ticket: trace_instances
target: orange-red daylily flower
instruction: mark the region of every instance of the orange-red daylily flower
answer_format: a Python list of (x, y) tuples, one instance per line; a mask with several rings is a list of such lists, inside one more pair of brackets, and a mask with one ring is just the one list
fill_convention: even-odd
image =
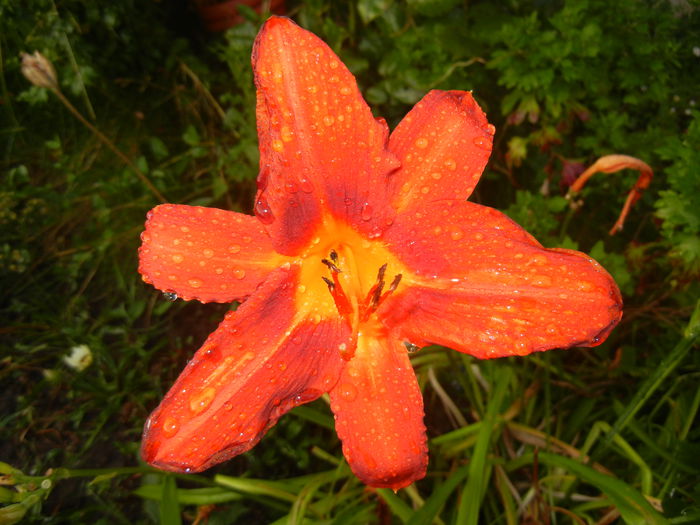
[(185, 299), (219, 302), (243, 301), (204, 343), (146, 424), (142, 450), (145, 461), (169, 471), (200, 471), (252, 448), (285, 411), (328, 393), (343, 451), (354, 473), (367, 485), (397, 489), (425, 476), (427, 452), (421, 393), (405, 346), (439, 344), (485, 359), (573, 346), (594, 346), (602, 341), (621, 317), (621, 299), (614, 281), (596, 262), (580, 252), (543, 248), (534, 238), (497, 210), (466, 202), (487, 162), (495, 131), (468, 91), (430, 91), (390, 134), (385, 120), (374, 118), (359, 92), (354, 77), (322, 41), (285, 18), (273, 17), (261, 28), (253, 51), (261, 161), (254, 217), (223, 210), (180, 205), (160, 205), (149, 213), (140, 254), (140, 270), (146, 283)]

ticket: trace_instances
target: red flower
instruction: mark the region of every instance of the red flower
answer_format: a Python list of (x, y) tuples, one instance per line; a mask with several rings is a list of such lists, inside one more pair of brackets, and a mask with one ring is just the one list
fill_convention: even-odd
[(149, 213), (140, 254), (140, 270), (146, 283), (185, 299), (220, 302), (243, 301), (204, 343), (146, 424), (142, 450), (145, 461), (165, 470), (198, 472), (252, 448), (285, 411), (328, 392), (346, 459), (357, 476), (369, 486), (400, 488), (425, 475), (427, 452), (421, 393), (404, 345), (441, 344), (483, 359), (574, 346), (593, 346), (601, 342), (621, 318), (621, 297), (611, 277), (588, 256), (574, 251), (545, 248), (499, 211), (466, 202), (489, 158), (494, 130), (468, 91), (432, 91), (412, 109), (390, 136), (385, 120), (375, 119), (359, 93), (354, 77), (322, 41), (285, 18), (272, 17), (262, 28), (254, 46), (253, 63), (258, 94), (257, 113), (261, 157), (254, 217), (224, 210), (178, 205), (160, 205)]

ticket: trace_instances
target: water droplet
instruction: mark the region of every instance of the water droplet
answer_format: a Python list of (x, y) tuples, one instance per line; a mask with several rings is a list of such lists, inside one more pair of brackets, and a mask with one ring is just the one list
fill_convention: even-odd
[(335, 120), (333, 116), (327, 115), (323, 117), (323, 123), (328, 127), (332, 126)]
[(214, 251), (210, 249), (204, 249), (203, 252), (204, 257), (207, 258), (212, 258), (214, 255)]
[(216, 390), (212, 387), (208, 387), (202, 391), (191, 398), (189, 405), (190, 409), (194, 414), (198, 414), (202, 412), (208, 408), (211, 404), (216, 394)]
[(535, 275), (530, 281), (533, 286), (546, 288), (547, 287), (551, 287), (552, 283), (552, 279), (548, 276), (544, 275)]
[(234, 254), (238, 253), (242, 250), (241, 249), (240, 245), (236, 244), (234, 244), (228, 247), (228, 249), (229, 253)]
[(238, 279), (242, 279), (244, 278), (246, 274), (245, 270), (241, 269), (237, 269), (233, 271), (233, 273), (234, 277)]
[(300, 187), (303, 192), (308, 194), (313, 192), (314, 188), (313, 184), (311, 182), (307, 177), (303, 176), (299, 178), (299, 183)]
[(179, 298), (178, 297), (177, 293), (173, 292), (163, 292), (163, 297), (167, 300), (172, 302), (177, 300)]
[(420, 347), (408, 341), (406, 341), (403, 343), (409, 353), (413, 353), (419, 351)]
[(436, 180), (440, 180), (442, 176), (443, 175), (439, 172), (433, 172), (432, 174), (431, 172), (431, 177)]
[(284, 145), (282, 141), (278, 139), (272, 141), (272, 149), (277, 152), (282, 152), (284, 149)]
[(353, 401), (356, 399), (358, 392), (357, 388), (351, 383), (345, 383), (339, 386), (339, 393), (340, 397), (346, 401)]
[(428, 140), (425, 138), (420, 138), (415, 141), (415, 146), (419, 148), (424, 149), (428, 146)]
[(184, 259), (183, 255), (179, 254), (176, 254), (172, 255), (172, 260), (177, 264), (182, 263)]
[(183, 226), (179, 229), (184, 233), (186, 233), (190, 231), (190, 228), (186, 226)]
[(281, 138), (283, 142), (290, 142), (293, 140), (294, 136), (294, 131), (288, 126), (284, 125), (283, 127), (282, 125), (280, 132)]
[(371, 205), (368, 204), (370, 203), (364, 203), (361, 208), (360, 214), (363, 221), (369, 221), (372, 217), (372, 213), (373, 211)]
[(254, 210), (255, 214), (258, 218), (263, 224), (271, 224), (274, 220), (274, 216), (264, 196), (261, 195), (257, 200)]
[(293, 194), (299, 191), (299, 188), (297, 184), (293, 181), (288, 181), (286, 182), (285, 183), (285, 189), (288, 193)]
[(447, 159), (444, 163), (445, 167), (450, 170), (452, 171), (456, 170), (456, 163), (454, 159)]
[(587, 281), (578, 281), (575, 286), (578, 291), (586, 292), (590, 292), (593, 288), (593, 284)]
[(192, 279), (188, 280), (188, 282), (189, 285), (194, 288), (200, 288), (202, 285), (203, 284), (201, 280), (197, 279)]
[(455, 227), (451, 232), (450, 230), (450, 236), (452, 240), (457, 241), (463, 238), (464, 234), (461, 230)]
[(485, 130), (488, 134), (493, 136), (495, 133), (496, 129), (494, 125), (489, 123), (486, 127)]
[(351, 93), (351, 89), (347, 86), (344, 86), (340, 88), (340, 93), (343, 95), (348, 95)]
[(475, 145), (483, 149), (489, 150), (491, 149), (491, 145), (490, 141), (483, 137), (475, 137), (473, 140), (474, 145)]
[(164, 435), (169, 438), (174, 436), (178, 432), (180, 427), (178, 423), (175, 419), (171, 418), (167, 418), (163, 423), (162, 427)]

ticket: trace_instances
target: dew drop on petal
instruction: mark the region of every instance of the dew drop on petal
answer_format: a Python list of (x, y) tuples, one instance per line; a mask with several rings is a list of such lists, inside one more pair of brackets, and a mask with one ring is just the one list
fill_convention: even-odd
[(463, 238), (464, 234), (463, 233), (460, 229), (456, 228), (455, 228), (450, 232), (450, 236), (452, 240), (457, 241)]
[(340, 397), (347, 401), (352, 401), (356, 399), (358, 392), (357, 388), (351, 383), (343, 383), (339, 388), (339, 393)]
[(216, 390), (212, 387), (208, 387), (201, 392), (197, 394), (190, 399), (189, 408), (194, 414), (198, 414), (202, 412), (208, 408), (211, 404), (216, 394)]
[(491, 146), (490, 141), (483, 137), (475, 137), (473, 141), (474, 144), (480, 148), (490, 150)]
[(202, 285), (203, 284), (201, 280), (197, 279), (190, 279), (189, 281), (188, 279), (188, 284), (193, 288), (200, 288)]
[(271, 224), (274, 220), (274, 216), (271, 210), (265, 197), (261, 195), (257, 200), (255, 206), (254, 210), (255, 214), (258, 218), (263, 224)]
[(214, 251), (210, 249), (204, 249), (203, 252), (204, 257), (207, 258), (212, 258), (214, 255)]
[(171, 258), (173, 259), (171, 260), (177, 264), (182, 263), (184, 259), (183, 255), (179, 254), (173, 254)]
[(535, 275), (530, 281), (533, 286), (545, 288), (547, 287), (551, 287), (552, 283), (552, 279), (548, 276), (544, 275)]
[(167, 300), (172, 302), (177, 300), (179, 298), (178, 297), (177, 293), (173, 292), (163, 292), (163, 297)]
[(167, 418), (163, 423), (162, 428), (164, 435), (169, 438), (174, 436), (178, 432), (180, 427), (178, 423), (175, 419), (171, 418)]
[(456, 170), (457, 165), (454, 159), (447, 159), (444, 163), (445, 167), (448, 169), (452, 171)]
[(242, 279), (244, 278), (246, 274), (245, 270), (241, 269), (235, 269), (233, 273), (234, 277), (238, 279)]
[(488, 134), (493, 136), (495, 134), (496, 130), (495, 126), (494, 125), (489, 123), (486, 127), (485, 130)]
[(228, 247), (228, 249), (229, 253), (234, 254), (238, 253), (242, 250), (241, 249), (240, 245), (236, 244), (234, 244)]
[(415, 141), (415, 146), (421, 149), (425, 149), (428, 145), (428, 140), (425, 138), (421, 138), (423, 137), (419, 138)]
[(284, 145), (282, 141), (278, 139), (272, 141), (272, 149), (277, 152), (282, 152), (284, 149)]
[(313, 185), (309, 179), (303, 176), (299, 178), (299, 185), (302, 191), (307, 194), (312, 193), (314, 189)]
[(372, 207), (368, 203), (364, 203), (361, 208), (360, 214), (363, 221), (369, 221), (372, 217), (372, 211), (373, 213)]

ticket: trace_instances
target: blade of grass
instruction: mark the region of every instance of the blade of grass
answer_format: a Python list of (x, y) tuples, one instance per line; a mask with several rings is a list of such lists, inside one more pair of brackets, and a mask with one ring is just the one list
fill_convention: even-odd
[(425, 504), (417, 511), (413, 515), (406, 523), (409, 525), (430, 525), (437, 518), (440, 511), (448, 498), (469, 474), (469, 466), (465, 466), (457, 470), (450, 475), (445, 482), (438, 487), (425, 502)]
[(181, 524), (180, 509), (177, 496), (177, 488), (175, 478), (169, 475), (165, 475), (162, 479), (161, 491), (161, 496), (159, 504), (159, 515), (161, 524), (171, 525), (177, 525)]
[(512, 376), (511, 368), (503, 367), (498, 370), (497, 380), (492, 382), (495, 386), (492, 392), (492, 396), (487, 405), (485, 415), (482, 421), (482, 427), (476, 443), (469, 467), (469, 475), (467, 483), (462, 492), (456, 522), (462, 525), (477, 525), (479, 517), (479, 512), (487, 483), (491, 474), (491, 468), (487, 457), (492, 438), (500, 428), (502, 422), (496, 420)]
[(658, 513), (646, 499), (635, 489), (623, 481), (601, 473), (583, 464), (569, 458), (545, 452), (539, 452), (538, 457), (539, 461), (551, 467), (562, 468), (578, 476), (581, 480), (594, 486), (606, 495), (615, 505), (623, 519), (629, 525), (666, 525), (669, 521)]
[(695, 343), (700, 333), (700, 329), (695, 325), (700, 325), (696, 317), (700, 317), (700, 301), (698, 301), (695, 311), (692, 316), (683, 338), (652, 372), (636, 393), (624, 411), (619, 417), (602, 443), (604, 449), (611, 444), (615, 435), (623, 430), (626, 425), (636, 414), (659, 387), (666, 377), (675, 370)]
[(409, 506), (390, 489), (381, 488), (376, 490), (377, 494), (381, 497), (391, 510), (404, 524), (409, 523), (411, 517), (413, 516), (414, 512)]

